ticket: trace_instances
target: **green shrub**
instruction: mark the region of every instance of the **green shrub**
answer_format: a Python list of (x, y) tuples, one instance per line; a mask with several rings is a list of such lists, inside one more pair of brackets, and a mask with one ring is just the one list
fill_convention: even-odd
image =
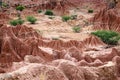
[(59, 38), (55, 37), (53, 37), (52, 40), (59, 40)]
[(114, 45), (116, 45), (118, 42), (120, 38), (120, 37), (119, 33), (112, 31), (101, 30), (99, 31), (94, 32), (90, 33), (101, 38), (101, 40), (107, 44)]
[(51, 16), (55, 14), (50, 10), (46, 10), (45, 15), (51, 15)]
[(56, 17), (49, 16), (51, 17), (47, 17), (50, 19), (54, 19)]
[(62, 16), (62, 20), (65, 22), (66, 22), (72, 18), (69, 16)]
[(91, 8), (90, 10), (89, 8), (88, 13), (93, 13), (94, 12)]
[(7, 7), (9, 5), (3, 2), (2, 5), (2, 7)]
[(10, 21), (10, 23), (12, 26), (21, 25), (24, 23), (24, 20), (20, 19), (18, 19)]
[(42, 13), (42, 10), (38, 10), (38, 13)]
[(78, 7), (75, 9), (79, 10), (81, 8)]
[(22, 25), (24, 22), (24, 20), (20, 19), (17, 20), (17, 21), (19, 25)]
[(81, 29), (80, 26), (76, 26), (72, 28), (74, 32), (79, 33)]
[(37, 20), (36, 18), (32, 16), (28, 16), (27, 18), (27, 22), (28, 20), (31, 24), (35, 24)]
[(44, 33), (38, 29), (35, 29), (36, 32), (41, 35)]
[(11, 22), (10, 20), (10, 24), (13, 26), (16, 26), (18, 24), (17, 20), (13, 20)]
[(90, 25), (89, 21), (85, 20), (82, 21), (86, 24), (83, 25), (86, 26)]
[(22, 5), (20, 5), (16, 7), (16, 10), (22, 11), (26, 8)]

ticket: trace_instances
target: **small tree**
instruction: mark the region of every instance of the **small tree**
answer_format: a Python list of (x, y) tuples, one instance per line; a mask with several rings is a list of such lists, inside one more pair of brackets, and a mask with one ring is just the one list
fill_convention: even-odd
[(36, 18), (32, 16), (28, 16), (27, 18), (27, 22), (28, 20), (31, 24), (35, 24), (37, 20)]

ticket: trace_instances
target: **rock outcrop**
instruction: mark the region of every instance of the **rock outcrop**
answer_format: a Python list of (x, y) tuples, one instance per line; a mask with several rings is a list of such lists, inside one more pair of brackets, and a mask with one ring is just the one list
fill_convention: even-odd
[(94, 16), (93, 21), (94, 25), (93, 29), (96, 30), (110, 30), (118, 32), (120, 32), (120, 23), (119, 25), (120, 20), (119, 11), (118, 13), (117, 9), (113, 9), (107, 10), (108, 9), (104, 9), (102, 10), (101, 10)]
[(108, 46), (99, 39), (99, 38), (92, 35), (86, 39), (82, 41), (71, 40), (66, 42), (61, 40), (51, 40), (44, 38), (40, 35), (33, 29), (26, 26), (19, 26), (13, 27), (3, 26), (1, 27), (0, 28), (0, 73), (0, 78), (7, 80), (17, 79), (20, 80), (36, 80), (40, 79), (53, 80), (88, 80), (89, 78), (92, 80), (102, 80), (100, 79), (109, 80), (116, 80), (117, 76), (119, 76), (119, 57), (120, 55), (116, 48), (110, 48), (106, 49), (105, 47)]
[[(27, 26), (23, 26), (11, 27), (4, 26), (0, 28), (0, 60), (1, 63), (6, 63), (20, 61), (24, 59), (25, 55), (30, 55), (39, 56), (43, 58), (48, 61), (51, 60), (52, 60), (56, 57), (59, 58), (64, 58), (66, 52), (67, 53), (72, 56), (70, 57), (74, 57), (78, 60), (82, 60), (81, 59), (79, 56), (83, 51), (87, 51), (88, 50), (97, 48), (98, 46), (102, 47), (106, 46), (105, 45), (101, 40), (96, 37), (92, 36), (83, 41), (82, 42), (73, 40), (66, 42), (59, 40), (52, 40), (54, 41), (47, 40), (41, 37), (36, 31), (31, 28), (25, 27)], [(47, 48), (51, 49), (51, 52), (46, 52), (45, 48)], [(61, 53), (61, 56), (60, 54), (57, 54), (57, 53)], [(73, 53), (77, 53), (76, 55)], [(56, 51), (58, 52), (55, 53), (55, 51)], [(75, 48), (70, 48), (73, 47)], [(59, 55), (59, 57), (57, 56)], [(8, 59), (9, 57), (9, 61)]]
[(14, 79), (23, 80), (68, 80), (68, 79), (64, 74), (64, 73), (55, 67), (52, 66), (39, 64), (33, 63), (34, 64), (29, 64), (13, 72), (6, 74), (2, 74), (1, 73), (0, 78), (4, 80), (4, 79), (7, 80), (16, 80)]
[(2, 20), (6, 20), (10, 19), (9, 15), (3, 12), (0, 12), (0, 19)]
[[(25, 55), (38, 55), (40, 56), (39, 52), (40, 53), (42, 52), (38, 47), (34, 40), (36, 38), (40, 39), (42, 38), (36, 31), (31, 28), (27, 28), (26, 26), (18, 26), (14, 28), (12, 27), (11, 27), (4, 26), (0, 28), (0, 63), (2, 63), (7, 64), (13, 62), (20, 61), (24, 59)], [(27, 45), (26, 39), (30, 40), (29, 39), (32, 41), (28, 44)], [(42, 53), (41, 56), (43, 56)], [(2, 64), (0, 65), (3, 66)], [(43, 53), (45, 53), (44, 51)]]

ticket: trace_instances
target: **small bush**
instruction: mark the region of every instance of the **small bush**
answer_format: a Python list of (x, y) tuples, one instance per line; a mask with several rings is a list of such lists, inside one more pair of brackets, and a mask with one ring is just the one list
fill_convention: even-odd
[(101, 31), (92, 32), (92, 34), (101, 38), (101, 40), (107, 44), (112, 45), (116, 45), (118, 42), (120, 38), (120, 37), (119, 33), (112, 31), (100, 30)]
[(50, 10), (46, 10), (45, 15), (50, 15), (51, 16), (55, 14)]
[(10, 20), (10, 24), (13, 26), (16, 26), (18, 24), (17, 20), (13, 20), (11, 22)]
[(47, 17), (50, 19), (54, 19), (56, 17), (49, 16), (51, 17)]
[(72, 28), (74, 32), (79, 33), (81, 29), (80, 26), (76, 26)]
[(27, 22), (28, 20), (31, 24), (35, 24), (37, 20), (36, 18), (32, 16), (28, 16), (27, 18)]
[(83, 25), (86, 26), (90, 25), (89, 21), (85, 20), (82, 21), (86, 24)]
[(59, 38), (55, 37), (53, 37), (52, 40), (59, 40)]
[(72, 18), (69, 16), (63, 16), (62, 19), (65, 23), (66, 22)]
[(78, 10), (81, 9), (77, 7), (76, 9)]
[(38, 10), (38, 13), (42, 13), (42, 10)]
[(7, 7), (8, 5), (9, 4), (3, 3), (2, 2), (2, 7)]
[(89, 8), (88, 13), (93, 13), (94, 12), (91, 8), (90, 10)]
[(44, 33), (38, 29), (35, 29), (36, 32), (41, 35)]
[(17, 21), (19, 25), (22, 25), (24, 22), (24, 20), (20, 19), (17, 20)]
[(77, 15), (71, 15), (71, 20), (77, 19)]
[(10, 23), (12, 26), (21, 25), (24, 23), (24, 20), (20, 19), (18, 19), (10, 21)]
[(16, 10), (22, 11), (26, 8), (22, 5), (20, 5), (16, 7)]

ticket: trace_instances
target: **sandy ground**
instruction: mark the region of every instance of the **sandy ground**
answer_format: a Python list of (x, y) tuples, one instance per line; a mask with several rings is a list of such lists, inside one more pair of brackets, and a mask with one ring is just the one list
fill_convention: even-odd
[[(42, 13), (37, 15), (36, 17), (37, 19), (37, 23), (32, 25), (27, 22), (25, 24), (29, 26), (34, 28), (35, 29), (39, 30), (41, 34), (45, 37), (50, 38), (55, 38), (65, 40), (82, 40), (88, 37), (90, 30), (89, 26), (90, 27), (92, 26), (88, 25), (86, 26), (87, 19), (91, 18), (91, 16), (92, 18), (94, 14), (91, 14), (86, 12), (74, 10), (72, 10), (70, 11), (71, 15), (76, 14), (78, 15), (77, 20), (72, 20), (67, 22), (63, 22), (61, 17), (59, 16), (52, 16), (54, 17), (53, 19), (49, 19), (50, 16), (47, 16), (43, 14)], [(78, 25), (82, 28), (81, 29), (80, 33), (77, 33), (73, 32), (72, 28), (77, 25)]]

